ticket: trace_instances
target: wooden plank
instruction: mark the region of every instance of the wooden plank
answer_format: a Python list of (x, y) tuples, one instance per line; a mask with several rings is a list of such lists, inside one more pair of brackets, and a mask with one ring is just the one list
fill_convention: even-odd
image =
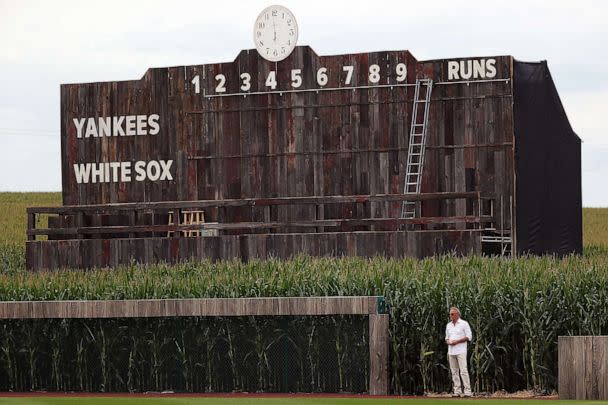
[(580, 399), (593, 399), (594, 366), (593, 361), (593, 344), (594, 338), (591, 336), (584, 336), (583, 339), (582, 351), (583, 351), (584, 372), (582, 382), (579, 378), (579, 384), (582, 385), (582, 393), (583, 397)]
[[(34, 213), (27, 213), (27, 230), (34, 230), (36, 227), (36, 214)], [(28, 233), (27, 236), (27, 240), (30, 241), (34, 241), (36, 236), (32, 234), (32, 235)]]
[(448, 199), (477, 198), (478, 192), (439, 192), (435, 193), (423, 193), (414, 195), (392, 194), (358, 195), (345, 196), (339, 195), (299, 197), (253, 198), (208, 200), (186, 201), (173, 201), (138, 203), (104, 204), (73, 206), (27, 207), (27, 213), (74, 214), (78, 212), (89, 213), (154, 209), (164, 209), (168, 210), (180, 208), (191, 209), (213, 207), (224, 207), (253, 205), (258, 206), (276, 205), (307, 204), (352, 203), (391, 201), (402, 201), (406, 200), (419, 201), (438, 199)]
[(593, 353), (595, 364), (596, 364), (595, 369), (597, 385), (597, 395), (593, 396), (595, 400), (608, 400), (608, 336), (594, 336), (594, 353)]
[(571, 366), (573, 362), (572, 356), (573, 346), (572, 347), (573, 339), (568, 336), (558, 336), (558, 390), (559, 398), (563, 400), (576, 398), (573, 388), (573, 382), (571, 370)]
[[(249, 235), (229, 235), (213, 237), (175, 238), (141, 238), (136, 240), (122, 239), (84, 239), (40, 241), (26, 241), (26, 247), (28, 260), (27, 265), (29, 270), (43, 270), (69, 266), (84, 269), (128, 265), (132, 259), (141, 263), (177, 262), (189, 258), (200, 260), (229, 260), (233, 259), (246, 260), (247, 253), (254, 251), (260, 256), (270, 256), (287, 259), (304, 250), (322, 256), (352, 256), (360, 253), (370, 256), (381, 254), (397, 257), (411, 256), (420, 257), (436, 254), (423, 248), (425, 241), (443, 238), (443, 250), (465, 255), (472, 252), (480, 253), (480, 230), (444, 230), (408, 232), (397, 231), (351, 232), (337, 232), (290, 234), (278, 234), (270, 233), (255, 235), (265, 239), (266, 252), (262, 253), (262, 247), (249, 246)], [(387, 238), (394, 241), (394, 248), (389, 249), (385, 246)], [(252, 244), (258, 240), (254, 238)]]
[(369, 393), (372, 395), (388, 395), (389, 379), (388, 380), (389, 358), (389, 314), (369, 314), (369, 348), (370, 364), (369, 387)]
[(34, 230), (29, 233), (36, 235), (72, 235), (134, 233), (172, 232), (174, 236), (181, 232), (193, 230), (215, 229), (220, 230), (280, 228), (316, 228), (328, 226), (336, 227), (345, 225), (354, 226), (367, 226), (384, 225), (390, 228), (394, 228), (404, 224), (438, 224), (461, 223), (486, 223), (492, 220), (491, 216), (472, 216), (459, 217), (431, 217), (409, 218), (389, 218), (320, 220), (289, 222), (258, 222), (214, 223), (183, 225), (140, 225), (70, 228), (57, 229), (47, 228)]
[[(222, 298), (176, 299), (124, 300), (86, 300), (64, 301), (0, 301), (0, 319), (38, 319), (61, 318), (102, 318), (208, 316), (249, 316), (328, 315), (338, 314), (349, 315), (372, 315), (377, 313), (377, 307), (369, 304), (373, 299), (375, 303), (379, 297), (359, 296), (327, 296), (323, 297), (283, 297), (255, 298)], [(374, 329), (376, 336), (384, 332)], [(380, 315), (388, 320), (388, 314)]]

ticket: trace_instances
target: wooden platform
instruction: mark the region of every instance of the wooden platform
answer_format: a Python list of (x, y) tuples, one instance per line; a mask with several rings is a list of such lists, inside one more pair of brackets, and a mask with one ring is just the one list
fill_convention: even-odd
[(430, 255), (454, 252), (458, 254), (481, 253), (481, 233), (477, 230), (461, 230), (447, 231), (366, 231), (354, 232), (226, 235), (214, 237), (174, 237), (99, 239), (82, 239), (39, 241), (27, 241), (26, 246), (26, 264), (28, 269), (39, 270), (47, 270), (65, 267), (82, 269), (98, 267), (116, 267), (122, 265), (127, 265), (133, 261), (146, 264), (166, 262), (171, 263), (189, 260), (224, 260), (237, 259), (242, 260), (274, 258), (286, 259), (300, 253), (316, 256), (355, 256), (372, 257), (378, 255), (397, 258), (406, 257), (424, 257)]
[[(227, 200), (213, 200), (112, 204), (28, 208), (28, 240), (26, 244), (26, 267), (32, 270), (44, 270), (64, 267), (77, 268), (112, 267), (129, 264), (133, 261), (148, 264), (165, 262), (172, 263), (189, 260), (242, 260), (275, 258), (286, 259), (301, 253), (313, 256), (348, 256), (423, 257), (454, 252), (458, 254), (481, 253), (481, 236), (483, 229), (493, 226), (494, 218), (491, 211), (484, 215), (481, 208), (490, 197), (482, 197), (479, 192), (431, 193), (412, 195), (400, 194), (270, 198)], [(427, 202), (463, 203), (471, 207), (465, 216), (444, 215), (435, 217), (399, 218), (401, 203), (406, 200), (421, 204)], [(209, 212), (213, 223), (182, 223), (182, 214), (192, 210)], [(232, 217), (229, 212), (231, 208), (260, 210), (264, 220), (254, 221), (247, 217)], [(391, 217), (371, 216), (365, 213), (365, 207), (374, 204), (391, 208), (396, 213)], [(336, 206), (348, 208), (349, 212), (339, 216), (328, 216), (329, 209)], [(45, 215), (48, 219), (48, 225), (45, 229), (36, 226)], [(292, 214), (284, 217), (276, 211), (285, 208)], [(49, 240), (36, 240), (44, 235)]]

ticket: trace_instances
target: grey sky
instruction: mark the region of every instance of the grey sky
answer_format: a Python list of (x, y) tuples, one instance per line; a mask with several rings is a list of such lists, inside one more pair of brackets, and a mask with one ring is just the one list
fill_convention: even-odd
[(300, 31), (299, 45), (309, 45), (320, 55), (407, 49), (419, 60), (427, 59), (492, 55), (509, 55), (528, 61), (547, 60), (573, 128), (583, 140), (583, 206), (608, 206), (608, 47), (608, 1), (547, 1), (471, 2), (437, 1), (420, 2), (398, 1), (289, 1), (117, 1), (92, 2), (80, 1), (0, 1), (0, 148), (4, 151), (0, 164), (0, 191), (60, 191), (61, 185), (59, 135), (59, 84), (66, 83), (139, 79), (149, 67), (201, 64), (233, 60), (241, 49), (253, 48), (252, 33), (253, 22), (263, 8), (274, 3), (285, 5), (296, 15)]

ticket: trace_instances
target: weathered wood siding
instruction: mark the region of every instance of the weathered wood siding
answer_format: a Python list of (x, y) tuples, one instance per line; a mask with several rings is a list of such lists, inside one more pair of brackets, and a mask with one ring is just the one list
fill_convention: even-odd
[(583, 400), (608, 400), (608, 336), (559, 336), (558, 341), (558, 391), (560, 399)]
[[(348, 55), (318, 56), (310, 47), (300, 46), (283, 62), (272, 63), (262, 59), (255, 50), (242, 51), (233, 62), (203, 65), (149, 69), (141, 80), (118, 82), (62, 85), (61, 90), (61, 113), (63, 200), (65, 205), (152, 201), (401, 193), (403, 188), (414, 87), (377, 87), (381, 85), (397, 84), (395, 68), (398, 62), (407, 64), (407, 84), (414, 85), (416, 77), (431, 77), (435, 82), (430, 111), (428, 147), (421, 192), (458, 191), (481, 191), (503, 200), (506, 214), (513, 191), (513, 130), (511, 81), (498, 82), (447, 84), (447, 60), (419, 62), (407, 51), (378, 52)], [(173, 181), (143, 181), (76, 184), (73, 163), (149, 160), (172, 159)], [(160, 131), (158, 135), (77, 139), (73, 118), (129, 115), (160, 114)], [(307, 91), (205, 98), (215, 91), (217, 73), (226, 75), (226, 93), (239, 93), (239, 75), (244, 71), (251, 75), (251, 92), (268, 92), (264, 81), (271, 70), (277, 71), (277, 91), (291, 91), (290, 69), (302, 69), (302, 89), (318, 89), (316, 74), (319, 67), (327, 67), (328, 82), (324, 88), (347, 88), (342, 66), (354, 66), (352, 86), (373, 86), (354, 90)], [(282, 221), (313, 216), (314, 206), (292, 206), (274, 210), (272, 219), (263, 208), (236, 208), (210, 213), (210, 220), (231, 221)], [(398, 217), (400, 203), (371, 203), (362, 208), (347, 204), (322, 208), (324, 218)], [(472, 208), (463, 202), (423, 203), (423, 216), (469, 215)], [(512, 78), (511, 57), (496, 57), (496, 78)], [(371, 64), (379, 65), (381, 81), (374, 86), (369, 82), (368, 71)], [(198, 74), (202, 93), (196, 95), (192, 79)]]
[(324, 315), (340, 314), (345, 315), (359, 315), (380, 314), (379, 301), (383, 297), (369, 296), (347, 296), (329, 297), (279, 297), (164, 299), (128, 300), (88, 300), (66, 301), (0, 301), (0, 319), (39, 319), (62, 318), (118, 318), (202, 316), (271, 316)]
[[(483, 82), (476, 83), (473, 79), (470, 83), (454, 84), (445, 83), (448, 77), (446, 60), (420, 62), (417, 75), (424, 77), (433, 77), (435, 84), (433, 90), (429, 121), (429, 129), (422, 192), (463, 191), (479, 191), (485, 196), (492, 196), (496, 204), (494, 211), (497, 225), (500, 225), (500, 204), (502, 200), (504, 229), (511, 229), (510, 207), (514, 189), (514, 137), (512, 100), (512, 80)], [(470, 205), (463, 201), (455, 201), (442, 204), (431, 202), (423, 203), (423, 216), (459, 215), (472, 214)], [(496, 57), (496, 78), (512, 79), (512, 57)], [(462, 58), (453, 61), (470, 60)]]
[(253, 259), (263, 259), (272, 257), (287, 259), (301, 252), (314, 256), (355, 256), (371, 257), (379, 255), (398, 258), (405, 257), (425, 257), (430, 255), (454, 253), (465, 255), (481, 251), (480, 232), (475, 230), (453, 230), (449, 231), (434, 231), (402, 232), (398, 231), (301, 233), (285, 234), (257, 234), (227, 235), (212, 237), (84, 239), (41, 241), (26, 241), (26, 260), (28, 268), (36, 270), (55, 269), (61, 267), (77, 268), (112, 267), (127, 264), (134, 260), (140, 263), (158, 263), (162, 262), (175, 263), (188, 260)]
[(386, 395), (389, 390), (389, 359), (390, 354), (389, 347), (390, 343), (389, 318), (389, 314), (369, 314), (369, 350), (370, 360), (369, 393), (372, 395)]

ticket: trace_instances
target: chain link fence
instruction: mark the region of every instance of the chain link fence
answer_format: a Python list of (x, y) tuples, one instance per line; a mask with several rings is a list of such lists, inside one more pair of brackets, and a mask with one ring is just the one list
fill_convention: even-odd
[(333, 316), (281, 316), (146, 318), (7, 320), (0, 321), (0, 391), (115, 392), (337, 392), (362, 393), (368, 390), (369, 369), (368, 316)]

